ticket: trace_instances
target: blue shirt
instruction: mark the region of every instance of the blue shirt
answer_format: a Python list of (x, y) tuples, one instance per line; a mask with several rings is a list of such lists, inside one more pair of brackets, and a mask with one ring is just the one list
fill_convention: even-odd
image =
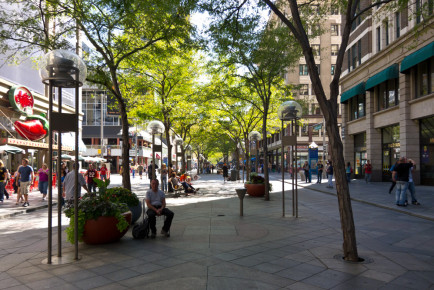
[(31, 174), (33, 171), (32, 167), (29, 165), (25, 166), (21, 166), (18, 171), (20, 174), (20, 181), (22, 182), (26, 182), (30, 181)]

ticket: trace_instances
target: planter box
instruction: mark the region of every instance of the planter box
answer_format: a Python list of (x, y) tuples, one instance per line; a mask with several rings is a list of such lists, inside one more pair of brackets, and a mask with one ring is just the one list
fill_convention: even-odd
[[(84, 228), (83, 241), (87, 244), (103, 244), (108, 243), (115, 242), (121, 239), (125, 234), (128, 230), (128, 226), (124, 231), (120, 232), (115, 225), (119, 222), (115, 217), (110, 217), (102, 216), (95, 220), (86, 220)], [(131, 212), (128, 212), (123, 214), (126, 218), (128, 223), (130, 224), (132, 215)]]
[(254, 197), (261, 197), (265, 195), (265, 184), (247, 184), (246, 182), (245, 187), (247, 190), (247, 194)]

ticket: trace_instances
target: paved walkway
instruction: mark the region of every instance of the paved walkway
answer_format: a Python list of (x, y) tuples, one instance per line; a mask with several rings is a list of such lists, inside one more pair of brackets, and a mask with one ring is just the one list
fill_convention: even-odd
[[(279, 174), (272, 174), (274, 191), (271, 195), (271, 201), (246, 196), (244, 203), (244, 217), (239, 217), (239, 200), (236, 196), (234, 189), (243, 185), (239, 182), (224, 183), (219, 175), (202, 175), (195, 185), (202, 189), (194, 196), (167, 199), (168, 205), (175, 213), (170, 239), (159, 237), (154, 240), (133, 240), (130, 232), (118, 243), (95, 246), (80, 244), (81, 261), (61, 265), (47, 265), (42, 263), (47, 254), (47, 210), (39, 210), (16, 216), (4, 214), (10, 205), (6, 202), (0, 209), (0, 216), (4, 217), (0, 222), (0, 289), (39, 289), (43, 288), (86, 289), (96, 288), (107, 289), (307, 289), (434, 289), (434, 223), (432, 219), (434, 190), (429, 187), (417, 187), (418, 198), (422, 205), (397, 208), (394, 204), (394, 197), (387, 193), (389, 184), (375, 183), (366, 185), (358, 181), (351, 183), (351, 197), (364, 202), (352, 201), (359, 255), (365, 259), (364, 263), (347, 263), (342, 260), (342, 236), (336, 197), (325, 185), (309, 184), (299, 190), (299, 219), (291, 216), (292, 205), (290, 190), (286, 192), (287, 215), (283, 218)], [(137, 178), (133, 180), (133, 188), (141, 197), (150, 184)], [(63, 240), (63, 255), (69, 257), (74, 248)], [(28, 210), (45, 206), (34, 201)], [(119, 177), (113, 176), (113, 184), (119, 183)], [(54, 254), (57, 246), (54, 236)], [(161, 220), (156, 224), (161, 226)]]

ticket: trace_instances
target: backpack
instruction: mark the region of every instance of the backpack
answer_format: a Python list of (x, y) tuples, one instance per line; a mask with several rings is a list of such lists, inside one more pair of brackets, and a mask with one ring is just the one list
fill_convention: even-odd
[(141, 239), (148, 238), (150, 229), (149, 225), (149, 221), (147, 216), (145, 216), (145, 200), (144, 198), (143, 205), (143, 220), (141, 223), (135, 224), (132, 230), (132, 234), (134, 239)]

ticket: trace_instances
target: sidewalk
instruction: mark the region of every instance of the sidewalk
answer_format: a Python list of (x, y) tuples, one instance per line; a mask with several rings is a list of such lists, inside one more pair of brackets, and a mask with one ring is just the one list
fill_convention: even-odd
[[(325, 189), (325, 184), (299, 188), (299, 219), (292, 217), (292, 203), (289, 184), (284, 184), (287, 188), (285, 202), (287, 210), (286, 216), (282, 218), (282, 202), (278, 174), (272, 174), (273, 191), (270, 201), (246, 196), (244, 200), (244, 217), (239, 216), (240, 202), (233, 189), (243, 186), (241, 182), (224, 183), (219, 175), (203, 175), (194, 185), (200, 189), (199, 193), (188, 197), (167, 198), (168, 207), (175, 212), (170, 238), (158, 237), (154, 240), (133, 240), (130, 230), (119, 243), (94, 246), (79, 244), (80, 260), (69, 264), (57, 265), (47, 265), (42, 263), (47, 254), (46, 210), (38, 210), (22, 216), (14, 216), (0, 221), (0, 288), (21, 289), (204, 289), (394, 289), (434, 289), (434, 222), (405, 214), (403, 210), (393, 210), (393, 197), (380, 189), (387, 184), (357, 185), (356, 181), (350, 194), (355, 198), (357, 194), (371, 194), (370, 198), (386, 196), (374, 202), (391, 205), (389, 209), (356, 201), (352, 202), (359, 254), (366, 262), (354, 264), (342, 261), (342, 236), (336, 197)], [(142, 197), (150, 185), (147, 181), (133, 180), (133, 189)], [(417, 187), (422, 207), (430, 207), (427, 193)], [(64, 240), (62, 248), (65, 256), (71, 255), (73, 248)], [(55, 255), (57, 243), (54, 238), (53, 251)], [(162, 221), (157, 219), (157, 227), (161, 227)], [(329, 194), (318, 194), (322, 189)], [(113, 185), (118, 182), (114, 176)], [(373, 190), (378, 187), (377, 195)]]

